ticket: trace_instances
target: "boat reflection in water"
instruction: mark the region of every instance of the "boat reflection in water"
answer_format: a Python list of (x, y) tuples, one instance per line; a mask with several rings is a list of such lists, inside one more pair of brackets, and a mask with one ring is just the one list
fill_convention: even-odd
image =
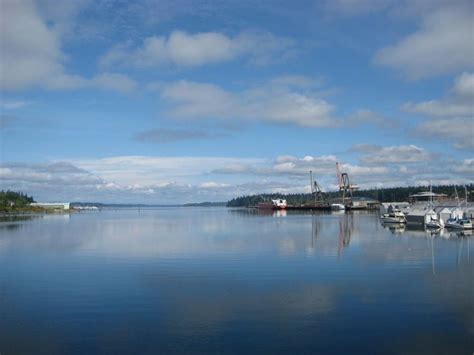
[(381, 223), (385, 230), (386, 229), (390, 230), (393, 234), (397, 234), (405, 232), (406, 228), (406, 224), (404, 223)]
[(351, 214), (346, 214), (341, 218), (339, 220), (339, 234), (338, 253), (338, 257), (340, 257), (343, 252), (344, 248), (348, 247), (350, 243), (351, 239), (352, 232), (354, 228), (353, 215)]

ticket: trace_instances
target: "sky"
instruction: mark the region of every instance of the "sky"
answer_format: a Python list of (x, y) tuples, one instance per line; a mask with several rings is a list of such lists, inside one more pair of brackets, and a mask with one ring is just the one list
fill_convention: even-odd
[(132, 1), (96, 0), (0, 0), (0, 188), (24, 191), (39, 201), (82, 201), (162, 204), (228, 200), (237, 196), (261, 193), (297, 193), (310, 191), (309, 170), (326, 192), (337, 189), (336, 161), (361, 188), (473, 183), (474, 179), (474, 2), (470, 0), (400, 0), (238, 1), (150, 0)]

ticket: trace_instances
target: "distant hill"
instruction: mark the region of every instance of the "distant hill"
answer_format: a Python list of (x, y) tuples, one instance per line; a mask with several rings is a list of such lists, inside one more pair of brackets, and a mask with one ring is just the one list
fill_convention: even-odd
[(227, 204), (227, 202), (203, 202), (199, 203), (189, 203), (182, 205), (185, 207), (219, 207), (226, 206)]

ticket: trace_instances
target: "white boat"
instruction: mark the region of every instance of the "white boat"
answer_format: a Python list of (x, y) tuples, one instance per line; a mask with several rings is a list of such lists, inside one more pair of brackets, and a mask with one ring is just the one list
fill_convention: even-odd
[(444, 227), (444, 222), (438, 218), (437, 214), (432, 210), (426, 214), (425, 217), (424, 223), (426, 228), (435, 229), (445, 228)]
[(331, 209), (334, 210), (345, 210), (345, 206), (343, 204), (335, 203), (333, 204), (331, 204)]
[(473, 229), (473, 227), (472, 222), (468, 219), (457, 219), (455, 220), (448, 220), (447, 224), (446, 225), (447, 228), (463, 230), (466, 230)]
[(429, 229), (442, 229), (443, 227), (443, 226), (440, 221), (434, 220), (433, 220), (426, 223), (425, 222), (425, 227)]
[(424, 218), (424, 222), (425, 228), (432, 229), (440, 229), (444, 228), (444, 223), (442, 219), (440, 219), (438, 215), (433, 208), (434, 208), (433, 202), (433, 198), (432, 187), (430, 183), (430, 193), (431, 195), (429, 204), (430, 210), (425, 214)]
[(381, 216), (381, 219), (383, 223), (406, 223), (406, 220), (405, 215), (403, 212), (399, 211), (395, 211), (387, 213), (386, 213)]

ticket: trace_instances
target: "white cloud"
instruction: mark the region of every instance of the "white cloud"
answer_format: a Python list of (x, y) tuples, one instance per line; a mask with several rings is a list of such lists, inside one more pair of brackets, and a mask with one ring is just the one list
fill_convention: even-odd
[(448, 116), (459, 116), (472, 115), (473, 110), (472, 106), (468, 103), (463, 102), (431, 100), (418, 103), (412, 103), (410, 102), (403, 104), (402, 109), (408, 112), (416, 113), (431, 116), (437, 116), (441, 117)]
[(459, 118), (441, 118), (428, 120), (419, 125), (416, 129), (416, 133), (422, 136), (432, 138), (443, 139), (452, 141), (455, 147), (461, 149), (474, 149), (474, 122), (472, 117), (461, 117)]
[(458, 97), (470, 99), (474, 99), (474, 73), (465, 72), (456, 78), (455, 83), (453, 89), (454, 92)]
[(91, 85), (96, 86), (103, 89), (121, 92), (132, 92), (137, 88), (137, 83), (126, 75), (113, 73), (103, 73), (98, 75), (91, 80)]
[(161, 92), (161, 97), (173, 105), (171, 114), (177, 117), (190, 118), (227, 118), (240, 110), (238, 99), (233, 93), (227, 91), (216, 85), (204, 83), (197, 83), (183, 80), (165, 85)]
[(292, 124), (304, 127), (338, 127), (350, 125), (355, 126), (366, 125), (389, 126), (393, 127), (397, 125), (396, 121), (370, 110), (362, 109), (343, 117), (335, 116), (336, 107), (326, 99), (327, 91), (321, 89), (321, 81), (298, 75), (278, 77), (240, 91), (229, 91), (215, 84), (194, 82), (184, 80), (168, 83), (161, 82), (148, 84), (149, 89), (160, 92), (162, 99), (169, 104), (167, 113), (173, 118), (180, 119), (220, 120), (234, 125), (236, 121), (255, 122), (267, 122), (277, 124)]
[(210, 182), (205, 182), (199, 185), (199, 187), (204, 188), (211, 189), (215, 189), (228, 187), (231, 185), (224, 183), (219, 183), (212, 181), (208, 181)]
[(424, 149), (413, 145), (389, 146), (384, 147), (375, 145), (360, 145), (352, 148), (353, 150), (364, 153), (360, 159), (363, 163), (372, 165), (373, 164), (380, 164), (384, 165), (389, 164), (412, 163), (423, 162), (431, 160), (433, 158), (432, 154), (428, 152)]
[(102, 179), (97, 176), (75, 166), (67, 162), (54, 162), (56, 163), (38, 164), (31, 164), (17, 163), (3, 164), (0, 168), (0, 180), (3, 186), (7, 182), (13, 181), (16, 184), (24, 185), (29, 187), (34, 186), (40, 188), (45, 185), (82, 186), (87, 186), (91, 187), (96, 185), (102, 183)]
[(269, 33), (255, 32), (245, 32), (233, 37), (217, 32), (208, 32), (192, 34), (176, 30), (167, 37), (161, 36), (153, 36), (146, 38), (140, 46), (134, 47), (130, 43), (118, 45), (107, 52), (101, 59), (101, 65), (107, 67), (118, 65), (126, 65), (138, 67), (154, 67), (169, 64), (186, 67), (198, 66), (229, 61), (241, 57), (245, 57), (254, 64), (265, 64), (277, 57), (284, 57), (285, 53), (290, 53), (294, 48), (294, 41), (287, 38), (277, 37)]
[(41, 7), (35, 2), (31, 0), (18, 1), (14, 0), (2, 0), (0, 5), (2, 14), (1, 21), (0, 41), (1, 51), (0, 74), (0, 88), (6, 91), (16, 91), (39, 87), (56, 90), (93, 87), (110, 90), (127, 92), (133, 90), (136, 85), (134, 81), (122, 74), (104, 73), (91, 78), (86, 78), (68, 73), (64, 65), (67, 57), (62, 51), (61, 46), (62, 35), (67, 23), (82, 2), (75, 2), (66, 6), (45, 0), (40, 2)]
[[(336, 182), (336, 164), (339, 160), (336, 156), (332, 155), (320, 156), (307, 156), (300, 158), (288, 155), (278, 157), (273, 161), (268, 161), (257, 163), (252, 163), (242, 164), (235, 166), (230, 165), (214, 171), (214, 173), (227, 174), (259, 176), (266, 177), (277, 177), (281, 179), (289, 179), (293, 182), (289, 186), (294, 186), (296, 180), (300, 186), (302, 181), (307, 182), (309, 175), (309, 171), (312, 171), (315, 178), (319, 183), (327, 189), (334, 189)], [(388, 175), (390, 169), (384, 165), (380, 166), (364, 166), (340, 162), (340, 168), (349, 173), (358, 181), (360, 180), (375, 179)], [(303, 183), (308, 190), (310, 185)]]
[(474, 175), (474, 159), (464, 159), (461, 164), (455, 164), (453, 168), (454, 171), (459, 173), (468, 175), (468, 178), (470, 175), (471, 179)]
[(291, 187), (288, 183), (267, 181), (231, 182), (210, 180), (210, 170), (229, 164), (246, 163), (258, 164), (262, 159), (225, 158), (215, 157), (162, 157), (122, 156), (99, 159), (69, 162), (63, 161), (40, 164), (11, 163), (0, 165), (0, 186), (5, 189), (21, 190), (33, 195), (38, 200), (74, 200), (108, 202), (140, 202), (164, 204), (170, 204), (201, 201), (225, 201), (241, 194), (250, 194)]
[(414, 33), (404, 38), (394, 45), (382, 49), (375, 55), (375, 63), (400, 70), (410, 79), (419, 79), (469, 69), (474, 67), (473, 25), (472, 16), (472, 3), (468, 1), (457, 1), (455, 2), (434, 2), (429, 6), (424, 6), (425, 12), (421, 14), (419, 29)]
[(426, 116), (426, 120), (416, 127), (416, 133), (421, 136), (441, 138), (453, 141), (455, 147), (465, 149), (474, 149), (474, 74), (465, 72), (458, 76), (455, 80), (454, 84), (449, 93), (440, 99), (416, 103), (409, 102), (404, 104), (401, 108), (408, 112), (419, 114)]
[(1, 72), (1, 87), (8, 90), (18, 90), (41, 84), (52, 76), (63, 75), (63, 68), (61, 62), (63, 55), (60, 49), (60, 40), (58, 34), (49, 28), (40, 18), (35, 5), (32, 1), (3, 0), (1, 4), (2, 20), (0, 36), (2, 59), (0, 66)]
[(274, 83), (234, 93), (212, 84), (183, 81), (178, 81), (161, 87), (161, 97), (171, 105), (170, 115), (177, 118), (200, 119), (221, 119), (229, 121), (240, 119), (251, 121), (263, 121), (275, 123), (289, 123), (307, 127), (327, 127), (336, 125), (336, 120), (332, 115), (334, 107), (325, 100), (310, 92), (297, 89)]
[(444, 97), (438, 100), (431, 100), (418, 103), (407, 102), (402, 107), (405, 111), (430, 116), (437, 116), (439, 117), (474, 116), (474, 73), (468, 72), (464, 72), (455, 79), (453, 86), (448, 94)]
[(167, 183), (187, 183), (189, 179), (208, 174), (212, 171), (228, 164), (257, 163), (262, 159), (246, 158), (206, 157), (165, 157), (143, 156), (119, 156), (100, 159), (88, 160), (79, 160), (71, 162), (77, 166), (101, 177), (106, 181), (116, 183), (121, 186), (132, 185), (139, 181), (141, 185), (153, 186), (152, 185)]

